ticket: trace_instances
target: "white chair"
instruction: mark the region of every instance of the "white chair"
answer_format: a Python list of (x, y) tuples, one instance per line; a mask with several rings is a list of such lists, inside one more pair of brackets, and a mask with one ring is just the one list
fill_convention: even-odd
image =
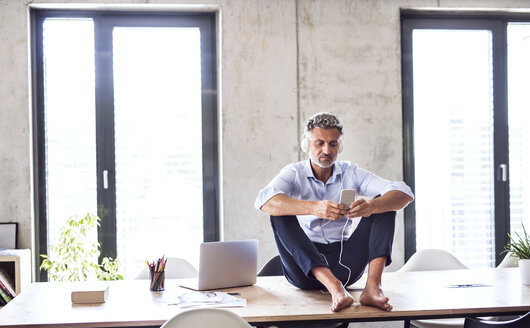
[[(194, 278), (198, 277), (198, 271), (187, 261), (183, 259), (175, 257), (168, 257), (167, 260), (165, 270), (165, 279)], [(146, 266), (145, 269), (138, 273), (135, 279), (149, 279), (149, 274)]]
[(468, 269), (468, 267), (458, 260), (455, 256), (448, 252), (440, 249), (426, 249), (418, 251), (412, 255), (405, 265), (398, 270), (398, 272), (422, 271), (445, 270), (464, 269)]
[(178, 314), (164, 323), (160, 328), (209, 328), (213, 327), (220, 328), (249, 328), (253, 327), (240, 317), (231, 311), (223, 309), (211, 308), (202, 308), (200, 309), (193, 309)]
[(525, 328), (530, 327), (530, 312), (522, 316), (511, 320), (505, 321), (488, 321), (482, 320), (475, 318), (466, 318), (464, 328)]
[[(458, 260), (455, 256), (448, 252), (440, 249), (424, 249), (426, 250), (421, 250), (412, 255), (405, 265), (398, 270), (398, 272), (421, 271), (443, 270), (468, 269), (468, 267)], [(415, 326), (421, 328), (460, 328), (464, 326), (464, 318), (452, 318), (450, 319), (435, 319), (413, 320), (409, 322)]]
[(519, 258), (511, 252), (508, 252), (505, 256), (503, 260), (501, 262), (497, 267), (497, 268), (501, 268), (518, 267), (518, 264)]

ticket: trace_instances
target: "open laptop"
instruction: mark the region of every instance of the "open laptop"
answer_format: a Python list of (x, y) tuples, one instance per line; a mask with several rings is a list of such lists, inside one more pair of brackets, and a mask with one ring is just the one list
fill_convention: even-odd
[(256, 284), (257, 268), (257, 260), (258, 240), (252, 240), (227, 241), (219, 242), (208, 242), (200, 244), (199, 278), (189, 279), (179, 281), (179, 286), (196, 290), (206, 290), (251, 285)]

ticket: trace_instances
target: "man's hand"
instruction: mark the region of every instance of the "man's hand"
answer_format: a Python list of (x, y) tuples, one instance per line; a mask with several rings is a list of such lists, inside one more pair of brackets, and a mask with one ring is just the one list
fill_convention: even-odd
[(386, 193), (382, 196), (374, 198), (370, 200), (361, 198), (350, 204), (349, 210), (347, 216), (348, 218), (359, 217), (368, 217), (374, 214), (382, 213), (390, 211), (396, 211), (401, 209), (407, 205), (412, 199), (411, 197), (400, 191), (394, 190)]
[(345, 205), (328, 200), (323, 200), (315, 203), (313, 210), (313, 215), (323, 219), (327, 219), (334, 220), (344, 217), (348, 213), (348, 209)]
[(375, 213), (376, 208), (372, 201), (365, 199), (361, 198), (350, 204), (349, 210), (347, 216), (348, 218), (361, 217), (368, 217), (373, 214)]

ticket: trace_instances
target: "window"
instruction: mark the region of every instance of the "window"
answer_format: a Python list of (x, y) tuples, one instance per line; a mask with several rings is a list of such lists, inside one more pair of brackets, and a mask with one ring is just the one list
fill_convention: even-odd
[(530, 69), (527, 59), (530, 54), (530, 23), (524, 22), (528, 18), (478, 14), (455, 16), (404, 11), (402, 15), (402, 34), (405, 180), (415, 190), (416, 200), (405, 212), (405, 258), (409, 258), (416, 249), (439, 248), (450, 251), (470, 267), (487, 267), (499, 264), (509, 231), (521, 231), (521, 224), (530, 225), (530, 213), (526, 209), (530, 207), (528, 177), (522, 169), (530, 164), (528, 138), (522, 127), (530, 121), (524, 114), (528, 109), (528, 92), (524, 91), (525, 79)]
[(102, 219), (98, 234), (103, 256), (117, 257), (122, 264), (121, 270), (126, 278), (132, 278), (145, 267), (144, 261), (163, 256), (177, 256), (195, 263), (198, 257), (199, 242), (219, 240), (216, 80), (215, 13), (191, 14), (96, 12), (84, 12), (37, 10), (32, 12), (34, 40), (34, 101), (37, 205), (36, 213), (39, 232), (39, 254), (48, 252), (48, 246), (55, 242), (59, 229), (70, 216), (96, 212)]
[(523, 23), (512, 22), (507, 25), (508, 84), (509, 88), (508, 99), (508, 111), (510, 180), (510, 230), (521, 232), (520, 222), (524, 222), (525, 228), (530, 229), (530, 175), (527, 168), (530, 164), (530, 132), (527, 126), (530, 122), (528, 112), (530, 105), (530, 95), (528, 91), (526, 79), (530, 74), (530, 64), (528, 60), (530, 56), (530, 22)]

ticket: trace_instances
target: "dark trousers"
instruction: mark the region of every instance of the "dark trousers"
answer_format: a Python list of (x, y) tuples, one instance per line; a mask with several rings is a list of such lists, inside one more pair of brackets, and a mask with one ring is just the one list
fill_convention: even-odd
[(369, 217), (363, 217), (357, 227), (348, 240), (343, 241), (343, 249), (341, 262), (352, 271), (348, 281), (348, 270), (339, 264), (339, 257), (341, 246), (341, 242), (326, 244), (315, 243), (310, 240), (298, 223), (296, 216), (271, 216), (271, 223), (280, 257), (282, 261), (284, 275), (291, 284), (302, 289), (321, 289), (325, 287), (312, 275), (311, 270), (316, 267), (328, 267), (341, 282), (347, 286), (352, 284), (362, 276), (368, 263), (373, 259), (384, 256), (388, 257), (385, 265), (391, 264), (391, 254), (395, 225), (396, 212), (388, 212), (379, 214), (374, 214)]

